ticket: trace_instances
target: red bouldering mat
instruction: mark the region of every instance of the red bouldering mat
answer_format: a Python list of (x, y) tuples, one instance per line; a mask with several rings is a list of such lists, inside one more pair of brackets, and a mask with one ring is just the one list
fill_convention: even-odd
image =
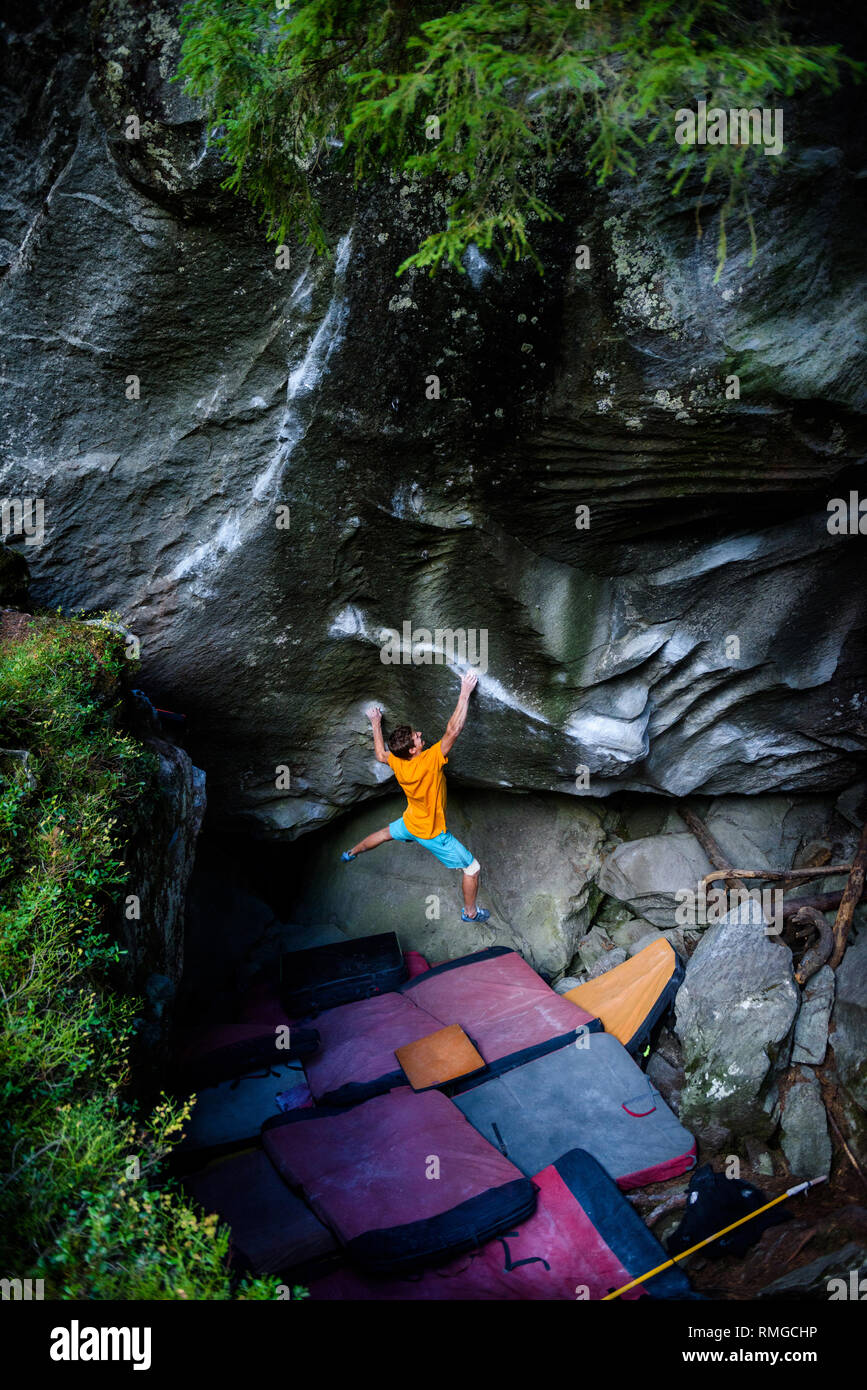
[[(573, 1150), (532, 1178), (539, 1191), (535, 1214), (473, 1252), (415, 1278), (380, 1278), (349, 1269), (336, 1271), (310, 1284), (310, 1296), (315, 1300), (365, 1301), (428, 1300), (501, 1301), (596, 1301), (667, 1259), (666, 1252), (594, 1158), (582, 1150)], [(659, 1299), (695, 1299), (684, 1272), (674, 1267), (621, 1297), (628, 1302), (648, 1294)]]
[(255, 1022), (205, 1025), (187, 1033), (179, 1049), (177, 1061), (177, 1085), (192, 1090), (215, 1085), (245, 1073), (309, 1056), (319, 1046), (319, 1035), (315, 1029)]
[(574, 1041), (579, 1032), (602, 1028), (597, 1018), (557, 995), (516, 952), (503, 948), (492, 948), (427, 970), (395, 992), (334, 1008), (316, 1018), (321, 1041), (317, 1053), (304, 1062), (309, 1084), (317, 1103), (334, 1105), (353, 1104), (402, 1085), (405, 1080), (395, 1057), (396, 1050), (447, 1027), (458, 1024), (484, 1059), (485, 1069), (473, 1077), (449, 1083), (452, 1095)]

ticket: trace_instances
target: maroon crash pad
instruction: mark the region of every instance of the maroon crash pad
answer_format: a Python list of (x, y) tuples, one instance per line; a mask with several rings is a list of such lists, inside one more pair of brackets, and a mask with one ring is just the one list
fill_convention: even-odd
[(476, 1131), (450, 1100), (436, 1090), (417, 1094), (406, 1086), (353, 1107), (332, 1111), (317, 1109), (272, 1118), (262, 1126), (263, 1147), (283, 1180), (301, 1191), (309, 1205), (337, 1236), (352, 1261), (376, 1272), (404, 1271), (424, 1267), (471, 1248), (533, 1214), (536, 1200), (534, 1185)]
[(401, 987), (400, 993), (438, 1020), (440, 1026), (460, 1024), (489, 1065), (513, 1058), (516, 1065), (529, 1059), (526, 1054), (559, 1038), (570, 1039), (581, 1026), (602, 1026), (590, 1014), (556, 993), (516, 951), (495, 947), (435, 967)]
[(332, 1008), (317, 1017), (316, 1023), (320, 1038), (319, 1050), (304, 1061), (307, 1081), (314, 1099), (320, 1103), (349, 1104), (406, 1084), (406, 1079), (394, 1053), (398, 1048), (432, 1034), (441, 1026), (436, 1019), (397, 992), (390, 992)]

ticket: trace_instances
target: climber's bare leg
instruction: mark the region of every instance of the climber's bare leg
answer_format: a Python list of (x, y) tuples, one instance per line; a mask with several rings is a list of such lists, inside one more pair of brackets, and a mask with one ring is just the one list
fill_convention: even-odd
[(372, 833), (366, 837), (360, 842), (351, 848), (350, 853), (356, 855), (371, 850), (381, 844), (392, 839), (392, 835), (388, 826), (384, 828)]
[(472, 918), (475, 914), (480, 872), (470, 874), (465, 872), (462, 876), (462, 887), (465, 909), (468, 916)]

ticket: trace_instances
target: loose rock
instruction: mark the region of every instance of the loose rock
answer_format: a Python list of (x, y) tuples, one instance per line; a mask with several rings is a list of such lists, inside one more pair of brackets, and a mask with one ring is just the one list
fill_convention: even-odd
[(823, 1063), (827, 1047), (829, 1021), (835, 993), (835, 976), (830, 967), (825, 965), (804, 985), (800, 1010), (796, 1021), (791, 1062), (817, 1066)]
[(725, 1127), (740, 1136), (769, 1137), (774, 1127), (775, 1073), (788, 1063), (792, 1030), (800, 995), (793, 979), (790, 954), (764, 934), (765, 923), (754, 901), (743, 904), (706, 932), (690, 960), (676, 1000), (676, 1032), (683, 1046), (686, 1081), (682, 1094), (680, 1116), (686, 1126), (700, 1134), (709, 1127)]
[(830, 1172), (832, 1152), (825, 1111), (818, 1079), (810, 1069), (799, 1069), (797, 1079), (788, 1089), (782, 1107), (781, 1146), (793, 1177), (808, 1178), (826, 1175)]

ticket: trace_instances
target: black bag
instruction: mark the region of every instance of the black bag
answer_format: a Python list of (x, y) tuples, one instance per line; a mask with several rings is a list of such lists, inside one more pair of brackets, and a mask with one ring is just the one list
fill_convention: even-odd
[(407, 971), (396, 934), (389, 932), (325, 945), (286, 954), (281, 959), (281, 993), (283, 1005), (290, 1017), (297, 1018), (395, 989), (407, 978)]
[[(666, 1242), (669, 1254), (676, 1255), (709, 1236), (763, 1206), (769, 1199), (763, 1191), (744, 1181), (715, 1172), (710, 1164), (704, 1164), (693, 1173), (689, 1186), (686, 1213), (678, 1227)], [(711, 1260), (721, 1259), (730, 1255), (743, 1256), (768, 1228), (791, 1219), (791, 1213), (781, 1206), (772, 1209), (708, 1245), (701, 1254)]]

